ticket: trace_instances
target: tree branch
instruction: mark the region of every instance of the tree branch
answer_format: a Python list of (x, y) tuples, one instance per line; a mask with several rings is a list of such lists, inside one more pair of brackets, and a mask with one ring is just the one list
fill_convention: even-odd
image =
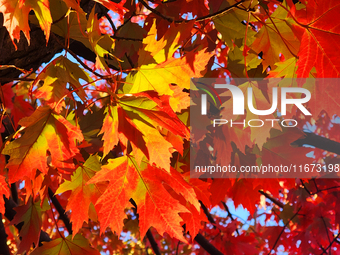
[(258, 192), (263, 195), (272, 202), (281, 208), (285, 207), (284, 206), (284, 204), (278, 200), (274, 198), (267, 193), (262, 190), (259, 190)]
[(12, 183), (11, 186), (11, 192), (12, 198), (17, 205), (18, 203), (18, 193), (16, 183)]
[[(12, 42), (6, 27), (3, 26), (3, 16), (0, 12), (0, 47), (1, 51), (0, 58), (0, 65), (13, 65), (17, 67), (22, 69), (35, 71), (40, 67), (42, 63), (50, 61), (50, 59), (54, 57), (56, 53), (62, 51), (62, 47), (53, 40), (49, 40), (48, 44), (46, 46), (46, 42), (44, 32), (37, 26), (30, 24), (30, 36), (31, 38), (29, 46), (25, 37), (22, 33), (19, 41), (17, 44), (17, 51)], [(21, 71), (13, 68), (8, 68), (10, 69), (0, 70), (0, 76), (2, 79), (2, 83), (10, 82), (16, 78), (21, 74)]]
[(152, 249), (156, 255), (161, 255), (161, 253), (159, 249), (158, 245), (153, 236), (151, 231), (149, 230), (151, 229), (149, 229), (146, 234), (147, 237), (149, 241), (152, 248)]
[(301, 139), (299, 139), (292, 143), (292, 145), (296, 145), (300, 147), (304, 145), (310, 145), (315, 147), (321, 149), (338, 154), (339, 156), (340, 154), (340, 143), (337, 142), (321, 136), (317, 135), (313, 133), (309, 133), (305, 132), (306, 137)]
[(110, 24), (113, 31), (115, 33), (117, 29), (116, 28), (111, 18), (108, 14), (107, 11), (105, 14), (104, 12), (104, 17), (107, 19)]
[(63, 222), (70, 235), (72, 235), (73, 231), (72, 230), (72, 224), (67, 216), (65, 211), (64, 209), (59, 202), (57, 198), (54, 194), (52, 190), (49, 187), (48, 190), (48, 194), (51, 200), (59, 215), (59, 217)]
[(144, 40), (137, 38), (135, 38), (121, 37), (113, 35), (110, 37), (117, 40), (121, 40), (134, 41), (138, 41), (142, 42)]
[(212, 224), (214, 229), (216, 228), (216, 223), (214, 219), (207, 208), (206, 207), (200, 200), (199, 202), (203, 210), (207, 217), (207, 218), (211, 224)]
[(10, 255), (10, 251), (8, 246), (7, 243), (7, 239), (8, 235), (6, 233), (4, 225), (2, 221), (2, 214), (0, 214), (0, 250), (2, 255)]
[(213, 255), (223, 255), (223, 253), (221, 252), (213, 245), (202, 235), (199, 233), (198, 233), (195, 238), (194, 240), (206, 251), (210, 254)]

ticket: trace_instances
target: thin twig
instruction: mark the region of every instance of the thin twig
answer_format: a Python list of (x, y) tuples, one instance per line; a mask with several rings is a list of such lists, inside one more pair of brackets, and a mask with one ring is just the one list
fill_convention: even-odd
[(316, 190), (316, 192), (319, 192), (319, 189), (316, 183), (316, 179), (314, 177), (312, 180), (314, 183)]
[(329, 231), (327, 227), (327, 225), (325, 221), (324, 217), (321, 216), (321, 218), (322, 220), (326, 231), (327, 237), (329, 241), (330, 244), (331, 242), (329, 235)]
[[(229, 216), (231, 220), (234, 221), (235, 221), (235, 220), (230, 211), (226, 203), (222, 201), (221, 200), (223, 207), (224, 205), (224, 207), (228, 214), (228, 218)], [(239, 236), (240, 234), (238, 230), (238, 228), (236, 228), (236, 231)]]
[(300, 181), (302, 185), (306, 192), (310, 195), (312, 195), (312, 194), (306, 186), (302, 179), (300, 179)]
[(175, 20), (172, 18), (166, 16), (161, 13), (155, 9), (150, 7), (144, 0), (139, 0), (146, 9), (147, 9), (156, 15), (171, 23), (173, 22), (176, 23), (180, 23), (194, 21), (192, 20), (199, 21), (203, 21), (209, 19), (213, 19), (217, 18), (217, 17), (225, 14), (231, 10), (237, 7), (242, 3), (246, 1), (247, 0), (242, 0), (221, 10), (211, 14), (203, 16), (199, 18), (187, 20)]
[(285, 229), (292, 220), (297, 216), (299, 211), (300, 211), (302, 207), (300, 207), (297, 211), (287, 222), (284, 226), (282, 230), (279, 235), (275, 241), (274, 245), (273, 246), (269, 252), (268, 255), (272, 254), (271, 253), (271, 251), (273, 251), (279, 240)]
[(171, 24), (173, 21), (173, 19), (169, 17), (167, 17), (165, 16), (155, 9), (150, 7), (144, 0), (139, 0), (140, 4), (141, 2), (143, 6), (150, 11), (160, 17), (164, 19), (165, 20), (169, 21)]
[(91, 72), (97, 76), (103, 79), (105, 79), (105, 76), (102, 75), (93, 70), (84, 63), (83, 64), (83, 60), (82, 62), (79, 57), (69, 49), (65, 47), (53, 33), (51, 35), (55, 38), (56, 42), (61, 45), (64, 49), (66, 51), (72, 55), (79, 63), (80, 64), (87, 70)]
[(338, 233), (334, 238), (330, 244), (325, 248), (325, 252), (324, 250), (321, 254), (322, 255), (325, 253), (326, 253), (327, 250), (330, 249), (334, 242), (336, 242), (338, 237), (340, 236), (340, 233)]
[(104, 12), (104, 17), (107, 19), (110, 24), (113, 31), (115, 33), (117, 30), (111, 18), (108, 14), (107, 11), (105, 14)]
[(128, 60), (129, 63), (132, 69), (133, 67), (134, 69), (134, 65), (131, 59), (127, 54), (125, 51), (125, 55)]
[(316, 240), (316, 242), (321, 249), (322, 251), (327, 252), (323, 246)]
[(329, 190), (334, 189), (339, 189), (340, 187), (340, 186), (332, 186), (334, 187), (330, 187), (323, 189), (319, 189), (317, 192), (313, 193), (312, 194), (312, 195), (320, 193), (320, 192)]

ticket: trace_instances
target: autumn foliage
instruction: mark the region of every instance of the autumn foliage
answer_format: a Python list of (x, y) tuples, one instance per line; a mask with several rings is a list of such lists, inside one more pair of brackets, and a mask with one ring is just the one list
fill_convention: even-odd
[[(284, 0), (163, 0), (114, 1), (108, 0), (0, 0), (0, 23), (0, 47), (11, 49), (12, 59), (4, 63), (0, 55), (1, 140), (0, 169), (0, 254), (225, 254), (269, 254), (284, 251), (290, 254), (340, 254), (340, 182), (337, 174), (331, 178), (260, 178), (190, 178), (190, 150), (197, 151), (198, 162), (208, 164), (215, 160), (221, 164), (243, 164), (247, 165), (300, 163), (339, 164), (340, 123), (338, 118), (340, 91), (337, 84), (311, 88), (315, 96), (306, 106), (314, 115), (306, 117), (294, 108), (290, 109), (289, 117), (299, 120), (296, 128), (269, 127), (262, 129), (221, 127), (218, 131), (190, 137), (190, 93), (196, 94), (197, 90), (190, 91), (190, 80), (194, 77), (217, 78), (340, 78), (340, 6), (338, 0)], [(271, 86), (246, 83), (238, 87), (245, 91), (251, 85), (260, 108), (267, 109), (271, 106)], [(48, 49), (49, 57), (37, 65), (27, 66), (15, 62), (36, 45), (42, 50)], [(228, 98), (220, 106), (213, 90), (208, 89), (210, 104), (218, 114), (229, 118), (232, 101)], [(250, 217), (243, 219), (229, 209), (231, 204), (242, 206)], [(42, 43), (31, 36), (38, 30), (44, 34)], [(200, 123), (203, 130), (212, 123)], [(314, 147), (302, 147), (303, 143)]]

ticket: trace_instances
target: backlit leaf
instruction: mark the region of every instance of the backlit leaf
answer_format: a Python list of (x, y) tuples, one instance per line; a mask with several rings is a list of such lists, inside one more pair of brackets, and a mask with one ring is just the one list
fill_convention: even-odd
[(51, 164), (59, 169), (68, 171), (75, 169), (72, 160), (79, 152), (76, 146), (76, 140), (80, 141), (84, 140), (82, 134), (78, 127), (73, 126), (61, 116), (56, 114), (48, 107), (40, 107), (29, 117), (24, 118), (18, 123), (24, 127), (24, 132), (21, 137), (7, 144), (2, 153), (11, 156), (7, 166), (9, 170), (9, 182), (12, 183), (21, 179), (25, 176), (33, 180), (37, 169), (43, 173), (47, 173), (48, 166), (47, 161), (47, 153), (51, 153)]

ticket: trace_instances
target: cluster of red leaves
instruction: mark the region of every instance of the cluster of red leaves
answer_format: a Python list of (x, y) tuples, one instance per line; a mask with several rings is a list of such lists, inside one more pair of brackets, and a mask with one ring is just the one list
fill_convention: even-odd
[[(38, 254), (59, 254), (142, 253), (151, 249), (158, 255), (160, 250), (170, 254), (189, 253), (205, 254), (215, 249), (224, 254), (254, 254), (282, 249), (292, 254), (330, 253), (339, 249), (340, 185), (338, 179), (294, 179), (190, 178), (189, 161), (190, 149), (197, 150), (197, 160), (202, 165), (210, 165), (213, 157), (220, 165), (283, 164), (312, 162), (305, 154), (313, 151), (315, 162), (322, 164), (339, 164), (338, 156), (323, 150), (294, 147), (290, 144), (304, 136), (303, 129), (309, 126), (314, 128), (316, 134), (340, 143), (339, 130), (340, 126), (337, 122), (339, 90), (336, 81), (327, 86), (314, 86), (312, 95), (317, 95), (307, 105), (314, 117), (306, 119), (291, 108), (288, 117), (298, 119), (298, 128), (285, 129), (278, 126), (261, 129), (252, 128), (240, 129), (221, 126), (213, 131), (209, 129), (210, 122), (194, 128), (208, 130), (208, 133), (196, 132), (190, 143), (189, 98), (190, 77), (223, 78), (340, 78), (340, 34), (339, 17), (340, 6), (336, 0), (325, 1), (317, 0), (294, 3), (290, 1), (216, 0), (123, 1), (117, 3), (107, 0), (96, 0), (100, 10), (107, 8), (110, 13), (99, 21), (96, 7), (85, 14), (82, 1), (70, 0), (0, 0), (0, 11), (4, 17), (4, 24), (15, 47), (19, 44), (21, 30), (30, 43), (30, 26), (40, 26), (46, 37), (46, 41), (55, 40), (64, 47), (65, 55), (58, 56), (34, 74), (8, 64), (0, 69), (15, 68), (24, 72), (19, 82), (1, 85), (1, 128), (2, 138), (0, 164), (1, 169), (0, 182), (0, 213), (6, 216), (5, 227), (12, 252)], [(271, 105), (271, 83), (263, 87), (256, 83), (245, 83), (238, 87), (244, 91), (251, 86), (257, 98), (258, 107), (268, 109)], [(95, 54), (94, 64), (82, 59), (71, 51), (69, 44), (76, 40)], [(236, 207), (241, 205), (251, 213), (246, 223), (230, 213), (226, 200), (231, 199)], [(219, 114), (225, 118), (231, 118), (231, 99), (220, 106)], [(10, 218), (7, 213), (16, 202), (15, 217)], [(38, 248), (42, 236), (48, 235), (50, 240)], [(210, 210), (217, 206), (219, 214), (211, 215)]]

